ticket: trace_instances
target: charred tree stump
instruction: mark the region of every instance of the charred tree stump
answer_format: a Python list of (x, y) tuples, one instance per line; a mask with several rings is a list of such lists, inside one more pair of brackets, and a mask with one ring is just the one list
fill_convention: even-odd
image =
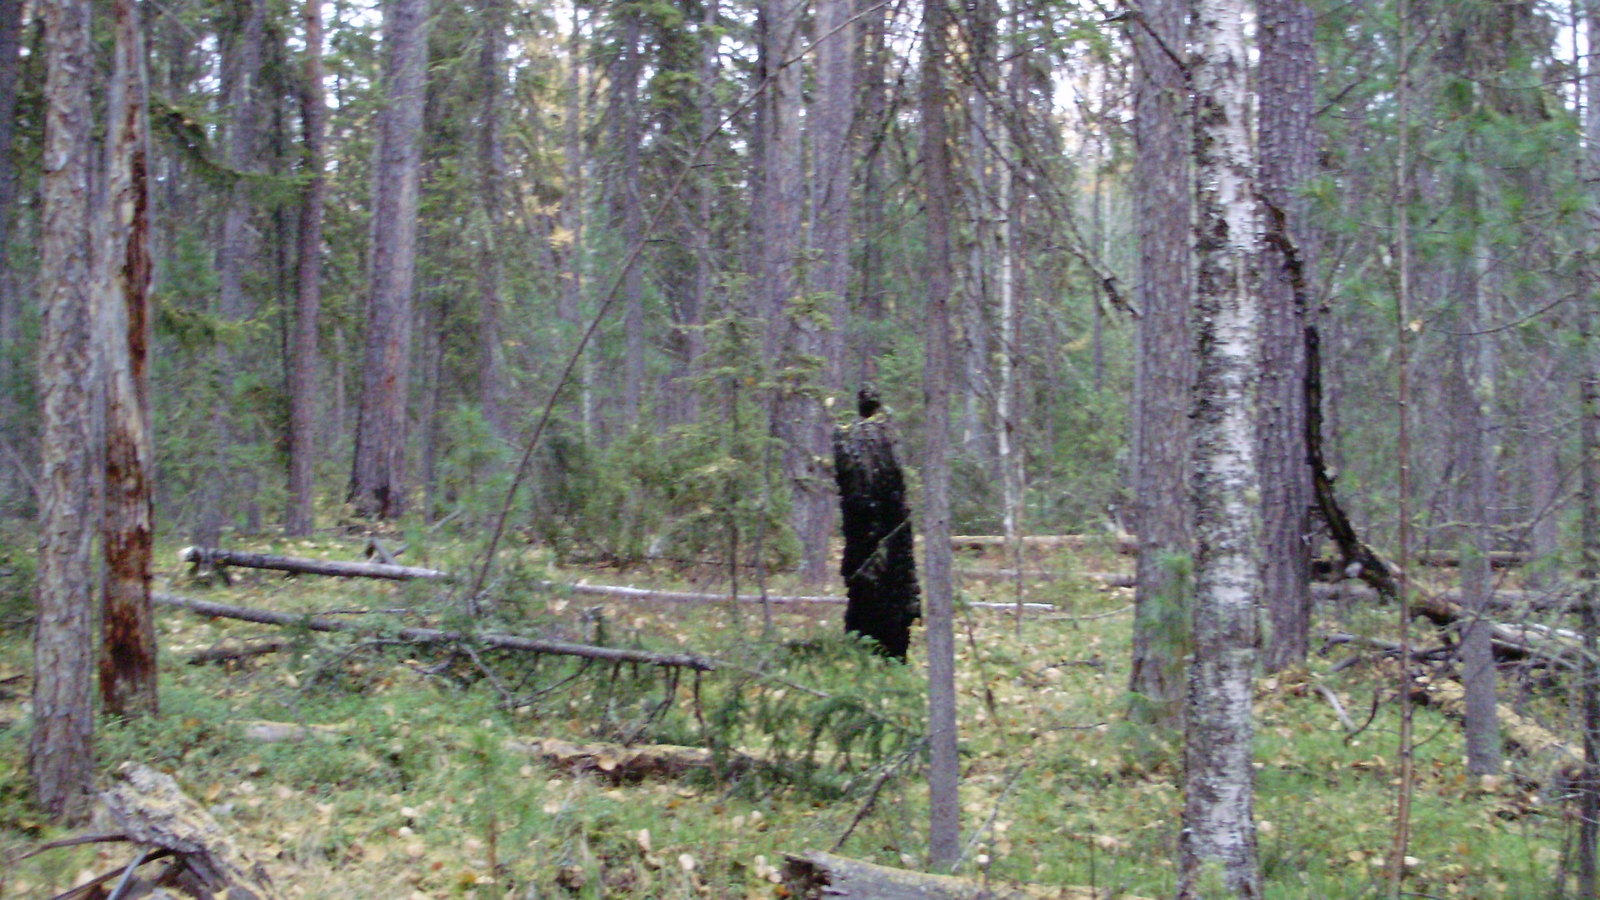
[(844, 542), (841, 572), (847, 591), (845, 631), (872, 638), (886, 656), (904, 661), (909, 645), (911, 624), (922, 615), (913, 549), (913, 534), (906, 501), (903, 475), (894, 453), (895, 435), (887, 416), (878, 412), (877, 397), (866, 390), (861, 391), (861, 420), (834, 428), (833, 438), (836, 482), (839, 488)]

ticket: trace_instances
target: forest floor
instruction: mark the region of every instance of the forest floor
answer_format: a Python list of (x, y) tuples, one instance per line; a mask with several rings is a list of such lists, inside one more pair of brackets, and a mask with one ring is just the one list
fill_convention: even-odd
[[(287, 898), (786, 897), (778, 878), (786, 854), (817, 849), (888, 865), (919, 868), (925, 857), (926, 789), (919, 756), (924, 699), (924, 660), (890, 664), (839, 638), (841, 606), (777, 606), (767, 622), (760, 604), (611, 601), (541, 586), (544, 580), (723, 590), (726, 583), (672, 569), (563, 569), (529, 549), (501, 570), (494, 630), (709, 656), (720, 666), (701, 675), (548, 656), (395, 644), (400, 625), (466, 626), (447, 586), (236, 571), (231, 586), (194, 584), (164, 546), (158, 590), (243, 606), (335, 616), (370, 628), (363, 634), (314, 634), (160, 609), (162, 717), (101, 726), (97, 755), (103, 774), (132, 759), (167, 771), (266, 866)], [(1109, 896), (1170, 897), (1181, 796), (1179, 739), (1128, 723), (1125, 714), (1132, 591), (1071, 577), (1028, 583), (1027, 599), (1056, 607), (1024, 616), (983, 608), (957, 613), (964, 853), (959, 874), (1010, 882), (1097, 888)], [(1257, 680), (1257, 815), (1267, 898), (1378, 896), (1395, 800), (1395, 664), (1342, 646), (1299, 670)], [(1559, 895), (1577, 824), (1549, 760), (1512, 756), (1505, 777), (1478, 779), (1465, 774), (1460, 723), (1430, 707), (1417, 709), (1412, 896), (1544, 898)], [(0, 630), (0, 855), (69, 834), (45, 824), (28, 800), (25, 715), (32, 675), (27, 632), (13, 600)], [(131, 861), (128, 845), (101, 844), (51, 851), (0, 867), (0, 898), (45, 898)], [(616, 749), (591, 751), (581, 772), (535, 751), (541, 740), (716, 747), (715, 763), (683, 775), (624, 778)], [(1526, 714), (1568, 722), (1568, 685), (1507, 672), (1504, 697)], [(1318, 631), (1388, 636), (1392, 611), (1332, 602), (1320, 609)], [(186, 663), (193, 651), (256, 637), (292, 638), (285, 650), (223, 665)], [(233, 547), (332, 559), (357, 559), (360, 541), (238, 541)], [(1028, 562), (1071, 574), (1128, 566), (1111, 552), (1059, 551)], [(467, 550), (445, 548), (406, 563), (464, 570)], [(1011, 601), (1010, 584), (970, 580), (966, 599)], [(320, 726), (295, 741), (261, 723)], [(1327, 696), (1336, 696), (1360, 733), (1343, 726)], [(967, 550), (957, 564), (999, 566)], [(779, 577), (772, 593), (810, 593)]]

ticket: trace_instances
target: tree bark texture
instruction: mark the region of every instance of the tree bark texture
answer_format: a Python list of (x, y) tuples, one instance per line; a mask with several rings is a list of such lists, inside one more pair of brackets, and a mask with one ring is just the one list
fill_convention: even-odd
[(378, 116), (378, 155), (374, 181), (371, 291), (366, 307), (362, 387), (352, 474), (348, 498), (359, 515), (393, 520), (403, 512), (406, 499), (406, 426), (421, 155), (427, 52), (428, 0), (390, 0), (385, 5), (383, 29), (383, 96), (387, 99)]
[[(828, 536), (832, 530), (833, 505), (824, 463), (829, 435), (818, 393), (829, 386), (827, 332), (838, 327), (835, 304), (828, 300), (814, 315), (805, 296), (808, 280), (800, 265), (805, 249), (805, 156), (802, 138), (803, 68), (799, 59), (802, 9), (790, 0), (765, 0), (762, 5), (767, 73), (763, 140), (764, 184), (761, 215), (765, 221), (762, 275), (769, 356), (777, 361), (771, 431), (783, 444), (781, 463), (791, 494), (793, 528), (801, 546), (801, 579), (808, 584), (821, 584), (828, 576)], [(842, 178), (847, 202), (848, 172)], [(830, 164), (848, 166), (848, 157)], [(835, 223), (841, 213), (830, 209)], [(848, 252), (846, 243), (834, 252)]]
[[(1308, 651), (1311, 611), (1310, 574), (1310, 509), (1313, 498), (1304, 427), (1305, 329), (1307, 312), (1281, 247), (1267, 246), (1262, 262), (1262, 345), (1260, 399), (1260, 477), (1263, 517), (1263, 588), (1271, 626), (1264, 650), (1264, 667), (1272, 672), (1304, 662)], [(1266, 202), (1279, 210), (1298, 251), (1299, 278), (1308, 278), (1311, 254), (1305, 217), (1306, 205), (1297, 194), (1313, 170), (1315, 149), (1312, 124), (1315, 102), (1314, 15), (1303, 0), (1259, 0), (1261, 192)]]
[(135, 0), (116, 0), (113, 8), (115, 23), (115, 61), (108, 103), (108, 244), (97, 281), (104, 293), (99, 312), (101, 352), (105, 355), (106, 390), (105, 507), (101, 533), (106, 565), (101, 613), (100, 690), (105, 712), (118, 716), (154, 715), (158, 712), (156, 638), (150, 599), (153, 559), (152, 506), (153, 446), (148, 352), (151, 341), (149, 292), (151, 283), (148, 100), (142, 32)]
[(324, 145), (327, 111), (323, 81), (323, 24), (321, 0), (306, 0), (303, 11), (306, 51), (304, 82), (301, 92), (301, 114), (304, 137), (303, 169), (306, 179), (299, 215), (295, 310), (288, 377), (290, 398), (289, 497), (285, 531), (292, 536), (309, 535), (313, 529), (316, 448), (316, 391), (320, 356), (318, 349), (322, 280), (322, 241), (325, 198)]
[(926, 215), (924, 394), (926, 432), (923, 465), (924, 492), (922, 526), (925, 537), (930, 761), (929, 775), (930, 863), (935, 868), (951, 867), (960, 855), (959, 761), (954, 670), (953, 598), (950, 543), (949, 453), (951, 344), (949, 302), (952, 292), (951, 275), (950, 208), (953, 200), (944, 79), (947, 12), (943, 0), (925, 0), (923, 30), (923, 53), (919, 102), (922, 120), (921, 155), (923, 165)]
[(1226, 895), (1259, 899), (1261, 888), (1253, 818), (1252, 689), (1256, 637), (1255, 604), (1261, 593), (1259, 492), (1255, 403), (1260, 361), (1259, 235), (1245, 32), (1247, 5), (1241, 0), (1196, 0), (1191, 23), (1197, 266), (1195, 310), (1199, 364), (1195, 403), (1196, 582), (1193, 621), (1195, 648), (1190, 666), (1185, 748), (1185, 801), (1180, 842), (1179, 899)]
[(505, 44), (506, 10), (504, 0), (484, 0), (479, 10), (483, 31), (479, 52), (477, 80), (480, 97), (480, 120), (478, 124), (477, 173), (480, 212), (479, 261), (477, 274), (479, 297), (477, 399), (487, 421), (496, 434), (503, 433), (505, 424), (501, 404), (503, 357), (500, 341), (500, 318), (502, 302), (502, 280), (500, 236), (505, 230), (503, 205), (505, 160), (502, 144), (502, 96), (505, 91)]
[[(1600, 542), (1600, 346), (1592, 303), (1579, 304), (1580, 352), (1580, 408), (1579, 412), (1581, 581), (1583, 587), (1580, 605), (1582, 643), (1585, 653), (1580, 664), (1579, 700), (1582, 713), (1584, 764), (1578, 786), (1579, 835), (1577, 844), (1579, 896), (1593, 897), (1600, 893), (1600, 868), (1596, 850), (1600, 850), (1600, 666), (1594, 661), (1600, 657)], [(1584, 128), (1588, 148), (1579, 171), (1591, 186), (1600, 168), (1600, 72), (1591, 53), (1583, 65), (1585, 106)], [(1600, 234), (1591, 233), (1581, 283), (1593, 287), (1600, 265)], [(1590, 48), (1600, 46), (1600, 2), (1587, 2), (1584, 19)], [(1591, 205), (1600, 199), (1591, 193)]]
[(39, 543), (35, 596), (34, 672), (49, 674), (34, 680), (29, 762), (40, 806), (57, 819), (74, 820), (85, 814), (92, 770), (92, 616), (91, 544), (95, 526), (91, 407), (91, 316), (93, 303), (88, 242), (90, 186), (89, 162), (91, 57), (89, 4), (80, 0), (47, 0), (38, 7), (44, 23), (46, 72), (43, 207), (40, 240), (43, 311), (39, 372), (42, 418)]
[(845, 544), (840, 571), (849, 600), (844, 622), (846, 630), (875, 640), (885, 655), (904, 661), (908, 652), (911, 623), (921, 616), (920, 591), (916, 577), (913, 536), (903, 477), (895, 451), (896, 437), (886, 414), (878, 413), (854, 423), (836, 427), (833, 433), (834, 472), (838, 487)]
[(1490, 262), (1484, 234), (1475, 236), (1469, 289), (1461, 293), (1469, 305), (1456, 357), (1461, 370), (1462, 395), (1457, 408), (1462, 474), (1460, 519), (1468, 524), (1468, 536), (1462, 547), (1461, 584), (1463, 605), (1469, 614), (1462, 632), (1462, 680), (1465, 691), (1465, 730), (1468, 771), (1473, 774), (1498, 774), (1502, 755), (1496, 691), (1496, 671), (1487, 615), (1495, 577), (1490, 556), (1493, 548), (1491, 512), (1495, 493), (1495, 450), (1490, 432), (1494, 397), (1492, 383), (1496, 368), (1489, 297)]
[(821, 331), (820, 351), (824, 361), (823, 388), (836, 393), (843, 387), (843, 334), (851, 276), (852, 169), (855, 157), (850, 140), (855, 115), (857, 90), (855, 60), (858, 40), (852, 0), (818, 0), (816, 16), (816, 97), (808, 114), (812, 129), (812, 155), (814, 167), (812, 207), (814, 219), (812, 243), (819, 255), (813, 284), (834, 327)]
[(1167, 52), (1183, 52), (1185, 29), (1185, 0), (1150, 0), (1144, 4), (1144, 23), (1134, 29), (1133, 39), (1139, 68), (1134, 125), (1137, 151), (1134, 182), (1139, 234), (1138, 309), (1134, 469), (1137, 529), (1140, 539), (1130, 690), (1136, 699), (1134, 715), (1148, 721), (1174, 726), (1181, 715), (1183, 661), (1189, 646), (1186, 597), (1193, 538), (1189, 477), (1190, 455), (1190, 404), (1194, 375), (1189, 306), (1191, 291), (1190, 208), (1184, 74)]

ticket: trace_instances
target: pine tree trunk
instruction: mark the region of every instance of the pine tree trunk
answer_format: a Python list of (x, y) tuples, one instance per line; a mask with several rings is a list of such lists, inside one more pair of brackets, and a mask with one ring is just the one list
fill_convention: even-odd
[(1190, 439), (1189, 405), (1194, 377), (1189, 308), (1191, 288), (1190, 209), (1183, 74), (1166, 51), (1184, 47), (1185, 0), (1151, 0), (1144, 5), (1146, 24), (1161, 38), (1159, 43), (1141, 27), (1133, 32), (1139, 70), (1134, 126), (1137, 149), (1134, 184), (1140, 245), (1136, 298), (1139, 309), (1134, 464), (1137, 532), (1140, 537), (1130, 690), (1136, 699), (1132, 713), (1143, 721), (1175, 725), (1179, 719), (1184, 691), (1183, 660), (1188, 651), (1187, 592), (1194, 529), (1189, 494)]
[(1253, 818), (1252, 693), (1256, 635), (1255, 604), (1261, 593), (1259, 492), (1255, 403), (1259, 375), (1261, 308), (1258, 279), (1260, 222), (1257, 207), (1245, 26), (1249, 5), (1243, 0), (1196, 0), (1191, 23), (1196, 219), (1196, 320), (1198, 347), (1194, 453), (1197, 549), (1193, 624), (1195, 647), (1190, 666), (1185, 738), (1185, 801), (1180, 842), (1179, 899), (1227, 896), (1258, 899), (1262, 893)]
[[(618, 7), (620, 56), (614, 70), (613, 134), (620, 157), (610, 176), (622, 254), (632, 254), (643, 238), (644, 217), (640, 183), (641, 149), (644, 113), (639, 101), (639, 83), (644, 71), (641, 13), (635, 6)], [(643, 286), (643, 259), (641, 255), (623, 272), (622, 295), (624, 314), (624, 360), (621, 368), (622, 424), (625, 431), (639, 424), (645, 378), (646, 352)]]
[(949, 420), (951, 348), (949, 302), (952, 292), (949, 224), (952, 193), (944, 83), (946, 11), (942, 0), (926, 0), (922, 38), (924, 43), (919, 104), (922, 118), (922, 153), (927, 231), (924, 379), (925, 433), (922, 530), (925, 541), (925, 612), (929, 676), (930, 822), (929, 848), (931, 868), (941, 869), (953, 866), (960, 854), (959, 760), (954, 675), (953, 595), (951, 577), (949, 477)]
[[(1579, 669), (1584, 761), (1579, 787), (1578, 878), (1578, 897), (1600, 897), (1600, 871), (1597, 867), (1597, 852), (1600, 848), (1600, 666), (1594, 661), (1600, 657), (1600, 345), (1592, 304), (1579, 304), (1580, 347), (1579, 352), (1581, 402), (1579, 412), (1581, 562), (1580, 577), (1583, 588), (1580, 604), (1580, 624), (1584, 653)], [(1585, 107), (1584, 127), (1587, 150), (1579, 171), (1591, 186), (1600, 168), (1600, 70), (1591, 54), (1583, 64)], [(1589, 234), (1583, 284), (1593, 285), (1600, 272), (1600, 233)], [(1588, 2), (1584, 19), (1590, 48), (1600, 47), (1600, 3)], [(1591, 205), (1597, 200), (1591, 192)]]
[(34, 680), (29, 760), (39, 804), (51, 816), (72, 822), (86, 813), (92, 771), (92, 538), (95, 531), (92, 410), (91, 317), (93, 304), (89, 254), (90, 194), (89, 154), (91, 57), (89, 4), (80, 0), (47, 0), (39, 5), (45, 32), (45, 167), (42, 186), (43, 211), (40, 245), (43, 318), (39, 354), (39, 383), (42, 417), (39, 543), (35, 596), (34, 671), (50, 675)]
[[(876, 0), (860, 0), (857, 12), (864, 37), (860, 52), (861, 89), (862, 95), (860, 106), (862, 169), (862, 198), (881, 197), (885, 147), (890, 126), (886, 77), (888, 8)], [(862, 385), (876, 377), (876, 359), (879, 353), (879, 331), (886, 314), (883, 248), (885, 213), (882, 203), (864, 202), (859, 205), (859, 225), (857, 231), (861, 245), (859, 304), (850, 332), (850, 374)]]
[[(1261, 287), (1263, 307), (1260, 406), (1260, 475), (1263, 517), (1263, 583), (1271, 626), (1264, 652), (1264, 668), (1274, 672), (1304, 662), (1308, 651), (1311, 615), (1309, 510), (1313, 501), (1304, 430), (1305, 330), (1307, 311), (1298, 303), (1282, 248), (1270, 247), (1264, 250)], [(1280, 212), (1304, 267), (1312, 264), (1304, 202), (1299, 199), (1300, 188), (1313, 171), (1315, 149), (1312, 128), (1315, 98), (1314, 16), (1303, 0), (1260, 0), (1261, 193)]]
[(813, 204), (815, 223), (811, 240), (819, 255), (813, 289), (824, 296), (824, 304), (834, 327), (821, 332), (821, 349), (825, 364), (823, 387), (834, 394), (843, 388), (843, 333), (847, 319), (851, 268), (851, 225), (853, 214), (851, 174), (855, 158), (850, 142), (858, 89), (855, 74), (857, 35), (851, 0), (820, 0), (817, 5), (816, 98), (808, 115), (812, 124)]
[(109, 116), (107, 199), (108, 240), (97, 281), (104, 292), (99, 311), (100, 343), (106, 370), (106, 432), (105, 511), (101, 529), (106, 565), (101, 619), (100, 690), (106, 713), (119, 716), (155, 715), (158, 711), (156, 640), (150, 596), (152, 577), (152, 509), (151, 486), (153, 459), (148, 354), (151, 338), (149, 295), (152, 267), (149, 242), (149, 146), (144, 44), (135, 0), (115, 0), (115, 63), (107, 107)]
[(477, 174), (482, 233), (479, 243), (478, 287), (479, 291), (477, 399), (487, 421), (496, 434), (504, 433), (505, 425), (501, 403), (503, 359), (500, 343), (502, 276), (499, 239), (505, 229), (503, 205), (504, 154), (501, 141), (501, 101), (504, 90), (504, 56), (505, 8), (503, 0), (484, 0), (480, 9), (484, 35), (479, 51), (478, 87), (481, 102), (477, 154)]
[(289, 388), (290, 398), (289, 499), (285, 531), (294, 536), (310, 535), (314, 527), (315, 465), (317, 457), (316, 422), (316, 396), (320, 357), (318, 343), (321, 300), (323, 226), (326, 185), (324, 170), (324, 142), (327, 113), (323, 83), (323, 24), (321, 0), (306, 0), (303, 11), (306, 47), (305, 73), (301, 96), (301, 112), (304, 135), (304, 172), (307, 177), (299, 217), (294, 324), (290, 345)]
[(406, 499), (406, 419), (409, 377), (427, 51), (428, 0), (389, 0), (384, 12), (383, 40), (385, 104), (378, 115), (378, 148), (373, 201), (374, 232), (371, 293), (367, 303), (361, 391), (352, 474), (348, 498), (359, 515), (393, 520), (403, 512)]
[[(584, 112), (582, 66), (582, 4), (575, 4), (568, 47), (568, 63), (564, 142), (565, 161), (562, 221), (571, 241), (566, 246), (566, 262), (562, 276), (562, 288), (558, 304), (558, 316), (575, 334), (582, 326), (582, 301), (584, 289), (585, 187), (585, 156), (582, 132), (582, 121)], [(577, 415), (585, 441), (592, 438), (594, 427), (593, 392), (595, 350), (586, 351), (577, 369), (578, 387)]]
[(834, 519), (834, 505), (823, 461), (827, 453), (827, 429), (821, 406), (812, 395), (813, 388), (826, 385), (826, 372), (815, 369), (813, 361), (826, 355), (819, 326), (790, 306), (804, 293), (807, 280), (799, 265), (805, 246), (804, 153), (801, 130), (803, 69), (799, 61), (800, 9), (787, 0), (767, 0), (761, 8), (766, 24), (767, 83), (763, 216), (766, 220), (764, 270), (769, 349), (778, 361), (771, 433), (783, 443), (781, 466), (791, 491), (793, 527), (801, 546), (800, 574), (805, 584), (820, 584), (828, 579), (828, 539)]

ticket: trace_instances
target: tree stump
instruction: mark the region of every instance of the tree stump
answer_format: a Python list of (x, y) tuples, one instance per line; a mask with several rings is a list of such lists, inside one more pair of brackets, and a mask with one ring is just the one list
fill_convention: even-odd
[(910, 625), (921, 616), (920, 595), (913, 552), (913, 536), (902, 473), (895, 455), (895, 434), (886, 414), (878, 412), (876, 398), (863, 391), (860, 421), (836, 427), (833, 434), (836, 482), (839, 488), (844, 542), (841, 572), (847, 591), (845, 630), (873, 639), (884, 655), (904, 661), (909, 645)]

